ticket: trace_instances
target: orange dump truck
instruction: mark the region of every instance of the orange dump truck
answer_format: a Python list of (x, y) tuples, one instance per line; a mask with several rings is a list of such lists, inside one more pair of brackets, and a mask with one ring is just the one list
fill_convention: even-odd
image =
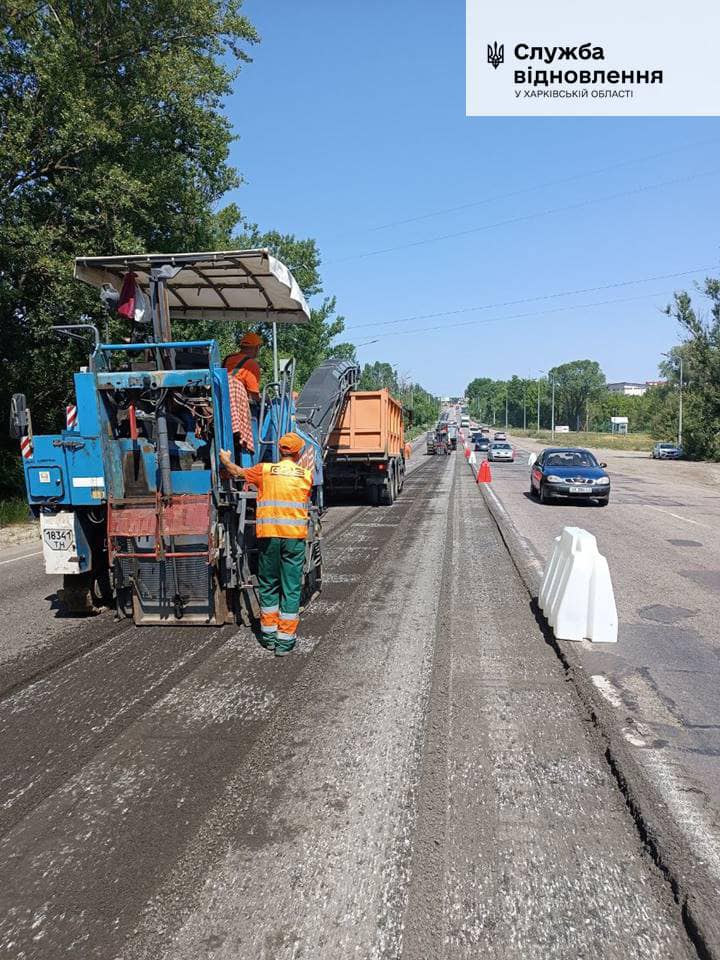
[(390, 505), (401, 492), (405, 476), (403, 415), (401, 404), (391, 396), (387, 389), (349, 393), (335, 426), (329, 436), (325, 461), (325, 488), (331, 493), (339, 494), (365, 491), (370, 503)]

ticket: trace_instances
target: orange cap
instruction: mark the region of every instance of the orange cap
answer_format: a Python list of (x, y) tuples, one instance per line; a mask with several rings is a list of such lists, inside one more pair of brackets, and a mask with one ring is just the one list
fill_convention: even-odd
[(295, 433), (290, 432), (283, 435), (279, 441), (279, 449), (281, 453), (292, 455), (299, 453), (304, 445), (304, 440)]
[(257, 334), (253, 332), (245, 332), (241, 338), (239, 346), (242, 347), (258, 347), (262, 346), (263, 342), (262, 338)]

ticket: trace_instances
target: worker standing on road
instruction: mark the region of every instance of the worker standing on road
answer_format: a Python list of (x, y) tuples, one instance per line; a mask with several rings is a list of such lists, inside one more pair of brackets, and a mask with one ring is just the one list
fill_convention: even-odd
[(412, 450), (413, 450), (411, 442), (406, 442), (404, 448), (404, 458), (407, 462), (409, 460), (412, 454)]
[(223, 360), (223, 365), (228, 371), (228, 377), (238, 377), (245, 387), (251, 404), (260, 404), (260, 394), (261, 370), (256, 358), (263, 343), (262, 339), (257, 333), (247, 332), (242, 337), (239, 344), (239, 352), (231, 354)]
[(259, 548), (258, 576), (261, 619), (262, 644), (278, 656), (285, 656), (295, 647), (301, 597), (312, 478), (312, 472), (298, 464), (304, 442), (297, 434), (287, 433), (280, 438), (279, 447), (281, 458), (278, 463), (264, 463), (244, 469), (232, 463), (229, 451), (220, 450), (220, 460), (231, 476), (241, 478), (257, 488), (256, 534)]

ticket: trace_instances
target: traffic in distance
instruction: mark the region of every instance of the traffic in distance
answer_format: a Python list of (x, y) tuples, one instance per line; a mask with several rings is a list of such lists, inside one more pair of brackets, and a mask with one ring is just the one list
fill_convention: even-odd
[[(610, 480), (605, 470), (607, 464), (598, 461), (592, 452), (583, 448), (560, 447), (543, 449), (539, 454), (530, 454), (528, 461), (530, 472), (530, 494), (544, 504), (557, 499), (590, 501), (605, 507), (610, 500)], [(469, 431), (468, 441), (475, 453), (485, 453), (487, 461), (492, 463), (515, 462), (516, 451), (504, 431), (492, 431), (490, 427), (472, 423), (468, 415), (462, 414), (461, 419), (461, 429), (464, 425)], [(426, 447), (428, 454), (454, 449), (446, 438), (451, 435), (455, 438), (457, 431), (457, 420), (453, 413), (445, 412), (439, 421), (434, 431), (427, 432)]]

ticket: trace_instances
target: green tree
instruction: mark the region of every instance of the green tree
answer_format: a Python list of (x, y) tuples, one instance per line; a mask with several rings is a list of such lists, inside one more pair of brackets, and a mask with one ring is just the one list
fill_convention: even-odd
[(394, 369), (389, 363), (377, 361), (371, 364), (365, 364), (362, 371), (359, 383), (359, 390), (378, 390), (384, 388), (389, 389), (391, 393), (397, 396), (399, 392), (399, 385), (397, 375)]
[[(677, 293), (671, 306), (667, 308), (668, 314), (675, 317), (686, 335), (681, 346), (671, 351), (661, 368), (672, 384), (679, 386), (680, 358), (683, 358), (683, 408), (684, 418), (683, 441), (689, 456), (716, 460), (720, 459), (720, 280), (707, 278), (701, 292), (708, 302), (708, 314), (705, 319), (695, 308), (688, 292)], [(675, 389), (671, 392), (679, 404), (679, 390)], [(657, 426), (667, 427), (661, 421)]]
[[(355, 359), (355, 346), (347, 342), (332, 343), (344, 330), (344, 318), (336, 313), (336, 298), (324, 296), (318, 306), (311, 306), (311, 319), (307, 325), (278, 325), (278, 350), (281, 357), (294, 357), (296, 361), (296, 387), (301, 388), (315, 368), (328, 358)], [(244, 232), (232, 239), (233, 246), (240, 249), (267, 248), (290, 269), (307, 299), (316, 298), (323, 293), (320, 271), (320, 255), (314, 239), (301, 239), (277, 231), (261, 232), (256, 225), (246, 226)], [(213, 332), (221, 341), (223, 352), (231, 352), (243, 330), (243, 325), (222, 324)], [(271, 329), (262, 324), (256, 331), (266, 339), (268, 348), (261, 353), (261, 365), (265, 382), (272, 378)]]
[(549, 372), (549, 377), (554, 378), (556, 394), (556, 408), (560, 416), (556, 415), (556, 422), (565, 422), (574, 430), (579, 430), (584, 423), (588, 403), (601, 395), (605, 387), (605, 377), (598, 363), (590, 360), (576, 360), (552, 368)]
[(3, 332), (1, 403), (6, 410), (9, 393), (22, 389), (30, 395), (38, 431), (54, 427), (71, 386), (71, 376), (87, 351), (52, 338), (51, 324), (76, 322), (82, 317), (103, 320), (96, 292), (72, 280), (73, 256), (129, 252), (203, 249), (224, 246), (241, 218), (234, 205), (216, 209), (223, 195), (241, 181), (227, 161), (232, 134), (221, 105), (257, 33), (240, 11), (242, 0), (53, 0), (53, 5), (26, 0), (3, 3), (0, 42), (0, 322)]

